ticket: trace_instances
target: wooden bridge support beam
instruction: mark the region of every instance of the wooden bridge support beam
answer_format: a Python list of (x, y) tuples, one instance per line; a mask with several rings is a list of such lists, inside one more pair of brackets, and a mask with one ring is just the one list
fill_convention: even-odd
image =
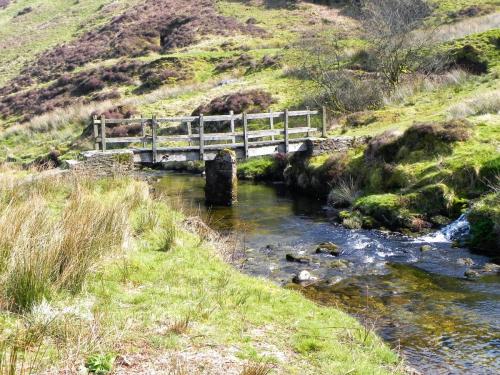
[(206, 183), (205, 188), (205, 196), (207, 204), (221, 206), (231, 206), (237, 202), (237, 174), (236, 155), (234, 151), (228, 149), (219, 151), (214, 160), (208, 161), (205, 162)]

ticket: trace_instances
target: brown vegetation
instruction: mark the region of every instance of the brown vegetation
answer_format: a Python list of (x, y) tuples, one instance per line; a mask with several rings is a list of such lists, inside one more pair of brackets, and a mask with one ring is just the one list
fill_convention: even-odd
[(21, 75), (13, 81), (22, 88), (29, 85), (34, 81), (45, 82), (55, 79), (62, 73), (69, 72), (90, 62), (102, 59), (118, 58), (124, 56), (141, 56), (153, 52), (165, 51), (174, 48), (187, 46), (197, 41), (199, 35), (213, 34), (227, 34), (235, 32), (241, 32), (264, 35), (264, 31), (253, 25), (242, 24), (234, 19), (217, 14), (214, 0), (186, 0), (181, 2), (176, 0), (148, 0), (139, 4), (120, 15), (115, 17), (108, 23), (96, 30), (90, 31), (74, 41), (56, 47), (40, 55), (36, 62), (24, 69)]
[(4, 118), (15, 115), (22, 116), (21, 121), (27, 121), (36, 116), (55, 109), (66, 107), (75, 103), (75, 96), (80, 97), (96, 93), (88, 99), (80, 101), (85, 102), (89, 100), (96, 101), (119, 97), (119, 92), (113, 91), (102, 93), (97, 93), (107, 86), (111, 85), (131, 83), (133, 75), (137, 75), (142, 64), (134, 62), (121, 62), (111, 67), (103, 67), (73, 74), (69, 73), (64, 74), (48, 86), (43, 88), (30, 90), (16, 94), (8, 95), (15, 91), (17, 87), (5, 87), (0, 90), (0, 95), (5, 95), (0, 100), (0, 115)]
[(267, 110), (275, 101), (271, 95), (266, 91), (255, 89), (256, 90), (243, 91), (215, 98), (210, 103), (200, 106), (193, 111), (193, 115), (197, 115), (202, 114), (209, 115), (228, 114), (231, 110), (235, 113), (240, 113), (245, 112), (254, 113)]
[(247, 54), (241, 54), (240, 56), (231, 58), (227, 58), (221, 61), (215, 68), (217, 72), (222, 72), (238, 68), (246, 68), (246, 73), (250, 73), (263, 70), (269, 68), (276, 68), (281, 66), (281, 56), (270, 56), (266, 55), (261, 59), (257, 61)]

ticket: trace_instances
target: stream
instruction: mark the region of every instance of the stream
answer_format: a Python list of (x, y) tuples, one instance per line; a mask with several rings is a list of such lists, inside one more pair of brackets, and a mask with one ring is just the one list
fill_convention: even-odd
[[(156, 188), (184, 207), (202, 216), (215, 229), (234, 232), (243, 239), (246, 257), (241, 271), (268, 278), (282, 285), (289, 285), (294, 276), (306, 269), (320, 281), (301, 290), (307, 297), (321, 304), (340, 308), (355, 316), (364, 324), (371, 327), (393, 348), (400, 351), (410, 365), (425, 374), (500, 374), (500, 277), (498, 273), (485, 274), (474, 280), (465, 279), (464, 272), (472, 266), (464, 264), (464, 258), (474, 262), (473, 268), (480, 268), (489, 262), (488, 258), (472, 254), (468, 250), (454, 248), (441, 236), (428, 236), (419, 240), (396, 234), (365, 230), (348, 230), (337, 224), (320, 202), (308, 198), (289, 195), (281, 184), (273, 186), (241, 182), (239, 186), (239, 203), (233, 208), (207, 208), (204, 203), (204, 178), (191, 175), (169, 173), (157, 176)], [(342, 253), (337, 257), (327, 254), (316, 254), (316, 249), (321, 242), (331, 242), (341, 247)], [(286, 254), (309, 258), (309, 263), (288, 262)], [(421, 246), (431, 245), (431, 250), (421, 252)]]

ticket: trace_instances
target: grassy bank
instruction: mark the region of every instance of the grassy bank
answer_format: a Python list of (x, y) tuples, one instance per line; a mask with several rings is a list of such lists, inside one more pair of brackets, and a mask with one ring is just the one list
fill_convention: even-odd
[(48, 369), (50, 374), (61, 370), (76, 372), (86, 367), (97, 373), (107, 373), (111, 367), (118, 373), (151, 373), (155, 371), (179, 374), (211, 373), (246, 374), (269, 373), (298, 374), (323, 374), (342, 373), (376, 374), (397, 373), (398, 358), (377, 337), (346, 314), (335, 309), (319, 307), (296, 292), (283, 289), (265, 280), (243, 275), (226, 262), (234, 250), (232, 242), (217, 235), (193, 218), (187, 220), (179, 213), (172, 210), (163, 198), (151, 196), (147, 184), (128, 178), (90, 180), (71, 176), (55, 177), (30, 182), (5, 170), (1, 191), (2, 209), (0, 214), (2, 261), (0, 271), (1, 291), (0, 330), (2, 339), (0, 373), (26, 373)]

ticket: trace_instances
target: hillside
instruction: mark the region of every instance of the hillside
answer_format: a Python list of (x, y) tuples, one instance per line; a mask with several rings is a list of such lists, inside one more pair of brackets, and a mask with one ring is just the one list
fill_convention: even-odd
[[(435, 231), (467, 212), (472, 230), (469, 238), (453, 246), (466, 246), (499, 262), (500, 252), (500, 1), (496, 0), (373, 0), (374, 9), (357, 0), (0, 0), (0, 269), (0, 374), (15, 373), (6, 358), (19, 367), (29, 361), (50, 373), (82, 373), (94, 367), (106, 374), (114, 362), (115, 373), (152, 373), (311, 374), (394, 374), (414, 372), (369, 329), (337, 308), (320, 307), (299, 293), (238, 272), (228, 254), (236, 245), (194, 219), (172, 209), (171, 203), (147, 184), (127, 177), (100, 180), (50, 176), (46, 171), (94, 147), (89, 135), (92, 115), (104, 115), (122, 118), (275, 110), (327, 106), (329, 116), (328, 137), (359, 137), (367, 143), (346, 153), (307, 157), (283, 156), (253, 159), (239, 164), (238, 178), (285, 183), (289, 189), (328, 203), (340, 224), (349, 229), (383, 229), (414, 236)], [(379, 20), (388, 21), (388, 38), (375, 34)], [(391, 6), (400, 2), (411, 6), (394, 17)], [(118, 126), (109, 130), (123, 136), (139, 131)], [(330, 267), (351, 267), (341, 261)]]
[[(309, 83), (289, 73), (291, 60), (287, 52), (290, 45), (304, 34), (328, 28), (342, 31), (354, 47), (360, 37), (356, 19), (349, 17), (344, 9), (302, 2), (293, 10), (281, 5), (271, 6), (258, 1), (243, 2), (209, 1), (198, 2), (154, 1), (139, 2), (129, 1), (46, 2), (20, 0), (9, 4), (0, 11), (1, 43), (0, 71), (2, 127), (1, 141), (4, 157), (9, 155), (21, 161), (28, 161), (55, 148), (64, 154), (75, 148), (84, 148), (79, 139), (92, 111), (102, 112), (124, 105), (143, 115), (169, 115), (186, 114), (216, 97), (244, 90), (261, 89), (273, 95), (275, 108), (300, 106), (307, 99)], [(477, 1), (475, 7), (468, 2), (454, 2), (438, 1), (431, 21), (439, 25), (454, 22), (451, 27), (461, 36), (498, 26), (498, 17), (494, 14), (495, 2)], [(434, 108), (411, 97), (403, 100), (415, 104), (396, 120), (390, 115), (406, 105), (390, 105), (382, 111), (381, 121), (362, 131), (367, 132), (396, 124), (405, 127), (413, 120), (411, 110), (420, 114), (417, 120), (429, 118), (425, 113), (432, 111), (433, 118), (445, 116), (447, 108), (481, 92), (487, 87), (493, 91), (496, 87), (496, 78), (482, 84), (474, 80), (475, 86), (446, 101), (432, 100)], [(470, 12), (479, 16), (469, 18)], [(436, 95), (445, 96), (437, 89)]]

